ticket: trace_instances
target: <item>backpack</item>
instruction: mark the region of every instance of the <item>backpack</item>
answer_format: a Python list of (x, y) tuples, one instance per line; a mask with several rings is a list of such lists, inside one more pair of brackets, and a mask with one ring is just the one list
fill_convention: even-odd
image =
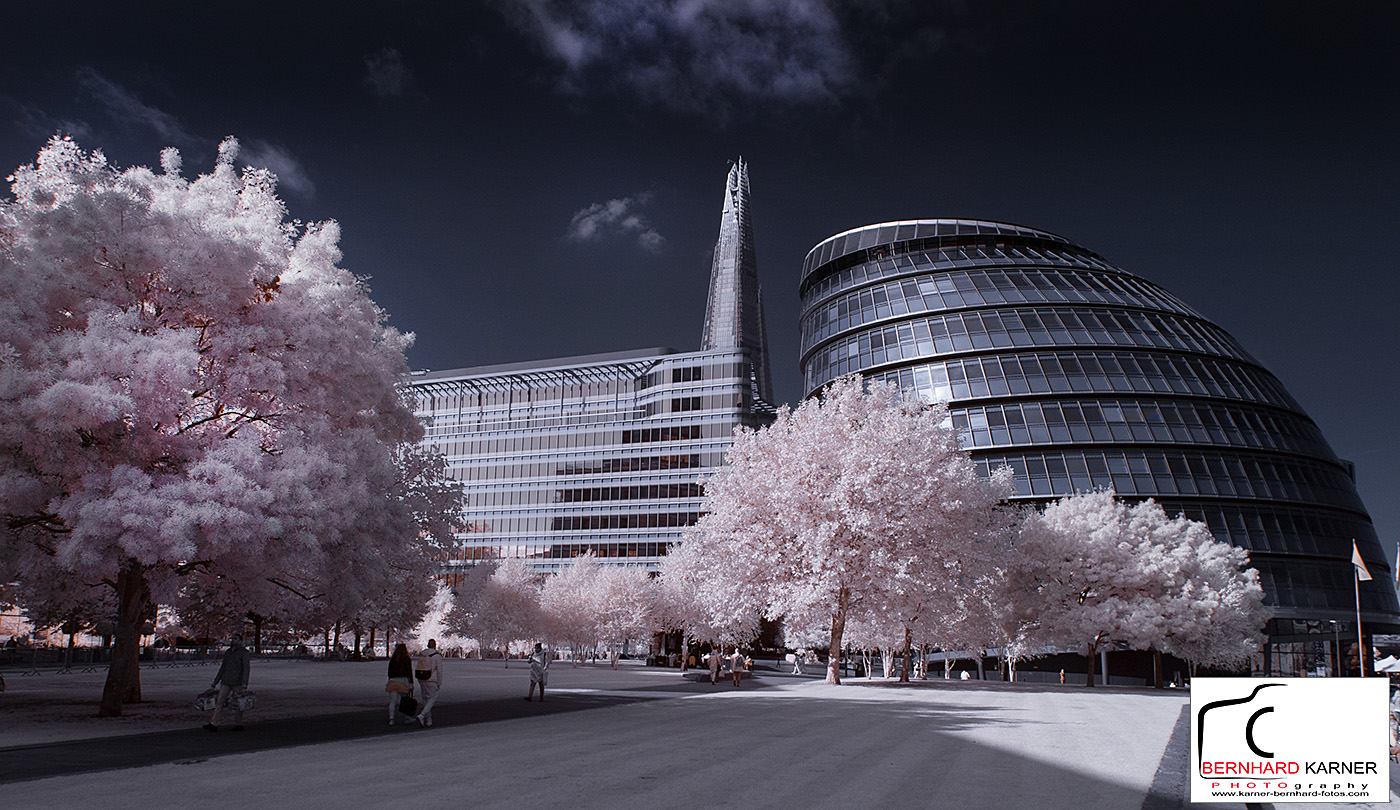
[(429, 657), (425, 656), (417, 659), (414, 664), (414, 674), (417, 680), (422, 681), (429, 680), (433, 675), (431, 660)]

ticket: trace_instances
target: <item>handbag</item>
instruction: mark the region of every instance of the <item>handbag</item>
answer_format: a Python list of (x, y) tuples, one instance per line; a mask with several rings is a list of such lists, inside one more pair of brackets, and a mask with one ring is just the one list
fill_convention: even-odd
[(393, 680), (389, 680), (385, 688), (385, 692), (397, 692), (407, 694), (412, 692), (412, 687), (408, 684)]
[(253, 708), (256, 704), (256, 697), (254, 693), (246, 691), (233, 697), (231, 701), (234, 709), (239, 712), (247, 711)]
[(199, 694), (194, 701), (194, 706), (197, 710), (204, 711), (209, 711), (214, 709), (217, 704), (217, 689), (211, 688)]
[(406, 694), (401, 697), (398, 708), (398, 712), (411, 716), (417, 715), (418, 710), (418, 701), (410, 694)]

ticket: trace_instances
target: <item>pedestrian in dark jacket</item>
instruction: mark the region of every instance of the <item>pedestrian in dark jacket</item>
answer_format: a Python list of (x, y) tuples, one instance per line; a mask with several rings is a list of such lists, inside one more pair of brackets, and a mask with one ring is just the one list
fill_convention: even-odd
[(214, 711), (209, 723), (204, 725), (204, 729), (212, 732), (217, 731), (220, 724), (228, 719), (228, 715), (232, 715), (234, 731), (243, 731), (242, 712), (236, 699), (242, 696), (249, 684), (251, 655), (243, 645), (242, 635), (235, 633), (222, 659), (220, 669), (212, 685), (218, 689)]
[[(399, 643), (395, 647), (388, 662), (389, 695), (388, 710), (388, 725), (394, 725), (403, 694), (412, 694), (413, 662), (404, 643)], [(394, 683), (402, 684), (404, 688), (400, 690), (394, 690)]]

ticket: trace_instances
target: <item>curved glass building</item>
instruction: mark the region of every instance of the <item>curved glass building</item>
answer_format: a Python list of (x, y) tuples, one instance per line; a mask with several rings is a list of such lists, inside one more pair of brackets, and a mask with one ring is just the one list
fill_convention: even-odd
[(841, 375), (858, 372), (947, 403), (964, 444), (984, 471), (1008, 464), (1015, 472), (1015, 498), (1042, 502), (1078, 491), (1109, 487), (1125, 498), (1154, 498), (1168, 510), (1208, 523), (1216, 537), (1248, 550), (1275, 615), (1261, 669), (1278, 674), (1298, 673), (1327, 661), (1336, 633), (1356, 639), (1352, 539), (1375, 580), (1360, 583), (1361, 617), (1366, 632), (1395, 632), (1400, 621), (1392, 571), (1354, 485), (1350, 464), (1337, 458), (1317, 428), (1275, 377), (1224, 331), (1161, 287), (1110, 264), (1093, 252), (1051, 233), (1008, 224), (961, 220), (920, 220), (877, 224), (844, 232), (819, 243), (805, 258), (801, 283), (801, 365), (808, 396)]

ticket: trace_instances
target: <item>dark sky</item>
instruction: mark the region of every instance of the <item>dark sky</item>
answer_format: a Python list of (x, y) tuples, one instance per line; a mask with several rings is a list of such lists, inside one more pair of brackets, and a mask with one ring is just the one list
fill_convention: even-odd
[(1355, 461), (1361, 494), (1388, 544), (1400, 536), (1400, 438), (1397, 426), (1396, 252), (1388, 247), (1400, 223), (1400, 3), (1190, 2), (811, 2), (799, 0), (512, 0), (432, 3), (8, 3), (5, 46), (0, 59), (0, 167), (29, 163), (47, 138), (61, 130), (120, 165), (157, 165), (160, 147), (179, 146), (187, 174), (209, 170), (220, 138), (238, 136), (243, 160), (275, 169), (293, 217), (341, 222), (345, 266), (365, 276), (396, 327), (417, 333), (411, 364), (437, 369), (654, 346), (697, 349), (727, 163), (741, 153), (750, 164), (753, 218), (779, 399), (797, 400), (797, 286), (803, 255), (821, 239), (849, 228), (894, 219), (953, 217), (1008, 221), (1060, 233), (1172, 291), (1232, 333), (1291, 389), (1341, 456)]

